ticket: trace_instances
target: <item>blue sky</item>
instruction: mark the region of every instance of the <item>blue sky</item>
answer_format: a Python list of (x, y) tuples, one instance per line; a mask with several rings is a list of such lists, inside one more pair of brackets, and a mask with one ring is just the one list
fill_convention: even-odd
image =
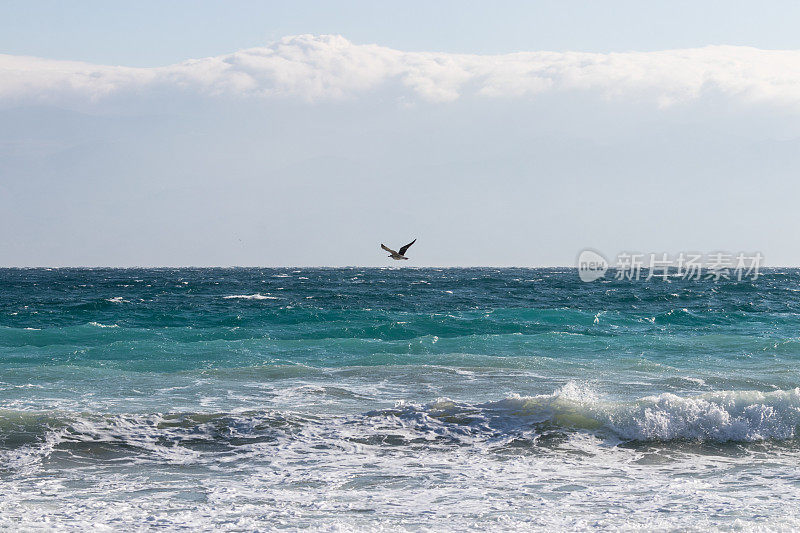
[(350, 2), (11, 2), (0, 5), (0, 262), (15, 266), (144, 265), (388, 265), (378, 243), (399, 246), (417, 236), (410, 265), (568, 265), (585, 246), (605, 252), (760, 251), (771, 265), (800, 264), (794, 202), (800, 193), (800, 36), (792, 23), (800, 14), (797, 3), (668, 2)]

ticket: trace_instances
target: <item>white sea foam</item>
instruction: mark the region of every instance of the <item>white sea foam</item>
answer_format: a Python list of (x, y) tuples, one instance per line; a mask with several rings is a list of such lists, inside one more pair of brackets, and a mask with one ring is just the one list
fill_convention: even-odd
[(234, 295), (224, 296), (224, 299), (232, 299), (253, 300), (276, 300), (280, 298), (278, 297), (257, 293), (250, 295)]

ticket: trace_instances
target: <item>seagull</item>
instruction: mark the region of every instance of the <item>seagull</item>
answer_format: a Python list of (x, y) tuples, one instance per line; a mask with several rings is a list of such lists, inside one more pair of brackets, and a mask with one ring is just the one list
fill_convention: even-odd
[(389, 257), (396, 260), (406, 260), (409, 258), (404, 255), (407, 250), (416, 242), (415, 238), (411, 243), (407, 244), (399, 249), (399, 252), (393, 250), (389, 248), (383, 244), (381, 244), (381, 248), (386, 251), (390, 253)]

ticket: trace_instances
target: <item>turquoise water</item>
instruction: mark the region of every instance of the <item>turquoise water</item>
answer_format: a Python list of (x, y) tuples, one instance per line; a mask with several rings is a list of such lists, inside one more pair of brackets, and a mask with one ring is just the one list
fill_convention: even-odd
[(800, 527), (800, 366), (800, 270), (774, 268), (755, 281), (580, 281), (575, 269), (346, 269), (0, 269), (0, 524), (4, 527), (126, 530), (134, 527), (244, 530), (307, 527), (318, 529), (582, 529), (586, 528), (707, 529)]

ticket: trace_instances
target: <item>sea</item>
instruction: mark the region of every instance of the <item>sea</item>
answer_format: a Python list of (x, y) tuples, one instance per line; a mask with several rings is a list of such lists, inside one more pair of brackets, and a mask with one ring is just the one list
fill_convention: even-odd
[(766, 268), (757, 279), (617, 279), (612, 274), (586, 284), (574, 268), (405, 268), (0, 269), (0, 529), (12, 531), (259, 531), (308, 529), (316, 531), (613, 530), (681, 531), (798, 530), (800, 520), (800, 270)]

